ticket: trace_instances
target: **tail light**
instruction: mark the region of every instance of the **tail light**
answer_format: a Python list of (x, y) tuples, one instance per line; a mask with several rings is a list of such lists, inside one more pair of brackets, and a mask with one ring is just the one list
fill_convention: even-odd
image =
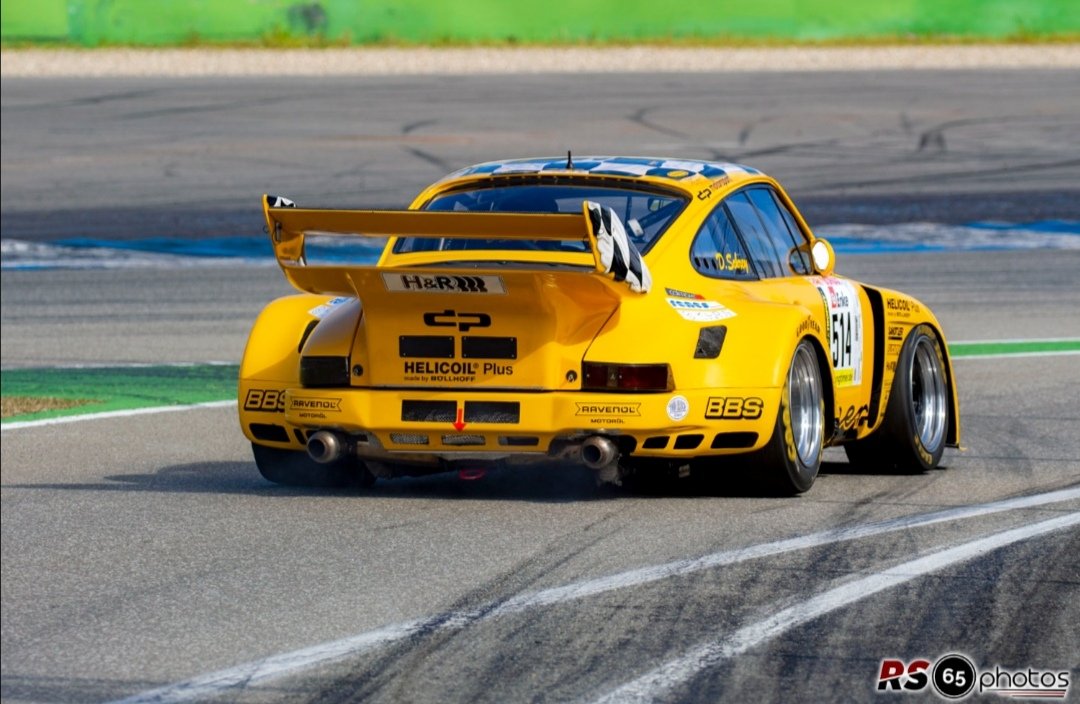
[(669, 391), (675, 388), (669, 364), (617, 364), (584, 362), (582, 366), (582, 389), (589, 391), (634, 391), (638, 392), (661, 391)]

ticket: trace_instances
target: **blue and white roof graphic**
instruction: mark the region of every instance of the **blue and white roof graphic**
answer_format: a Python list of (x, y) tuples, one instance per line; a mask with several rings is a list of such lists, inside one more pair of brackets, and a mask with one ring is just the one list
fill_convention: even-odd
[(567, 157), (546, 157), (492, 161), (464, 168), (449, 175), (446, 179), (480, 175), (535, 174), (546, 172), (581, 172), (600, 175), (631, 176), (653, 176), (680, 180), (697, 176), (710, 179), (739, 174), (761, 174), (757, 169), (733, 163), (662, 158), (602, 156), (574, 156), (571, 169), (567, 170)]

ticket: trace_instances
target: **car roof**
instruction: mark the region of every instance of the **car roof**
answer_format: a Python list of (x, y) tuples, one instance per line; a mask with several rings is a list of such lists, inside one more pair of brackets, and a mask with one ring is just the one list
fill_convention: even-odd
[(573, 156), (568, 165), (568, 157), (542, 157), (511, 159), (486, 162), (461, 169), (446, 176), (439, 183), (485, 177), (534, 175), (611, 176), (637, 179), (671, 185), (691, 193), (718, 180), (733, 181), (764, 175), (760, 170), (734, 163), (659, 157), (603, 156)]

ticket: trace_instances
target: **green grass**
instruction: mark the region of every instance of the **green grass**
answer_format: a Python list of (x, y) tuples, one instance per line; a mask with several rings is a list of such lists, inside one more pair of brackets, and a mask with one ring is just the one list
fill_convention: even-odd
[(1080, 31), (1080, 3), (1075, 0), (891, 0), (887, 2), (853, 2), (849, 0), (758, 0), (752, 3), (718, 2), (663, 3), (652, 0), (549, 0), (523, 3), (504, 0), (320, 0), (314, 3), (283, 0), (5, 0), (0, 6), (0, 38), (3, 42), (60, 43), (75, 46), (265, 46), (277, 48), (359, 45), (518, 46), (612, 45), (635, 44), (732, 46), (911, 43), (1074, 41)]
[(0, 373), (0, 395), (4, 398), (39, 399), (51, 398), (60, 401), (80, 402), (78, 406), (62, 408), (53, 407), (38, 411), (5, 417), (3, 421), (23, 421), (62, 416), (158, 406), (181, 405), (235, 398), (237, 383), (238, 365), (193, 365), (188, 366), (168, 366), (7, 370)]

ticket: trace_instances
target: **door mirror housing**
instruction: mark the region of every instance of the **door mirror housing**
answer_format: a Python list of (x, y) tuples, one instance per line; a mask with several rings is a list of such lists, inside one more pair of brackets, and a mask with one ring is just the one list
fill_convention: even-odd
[(819, 274), (824, 276), (828, 276), (832, 274), (835, 268), (835, 254), (831, 245), (827, 240), (821, 239), (815, 239), (811, 247), (811, 257), (815, 271)]

